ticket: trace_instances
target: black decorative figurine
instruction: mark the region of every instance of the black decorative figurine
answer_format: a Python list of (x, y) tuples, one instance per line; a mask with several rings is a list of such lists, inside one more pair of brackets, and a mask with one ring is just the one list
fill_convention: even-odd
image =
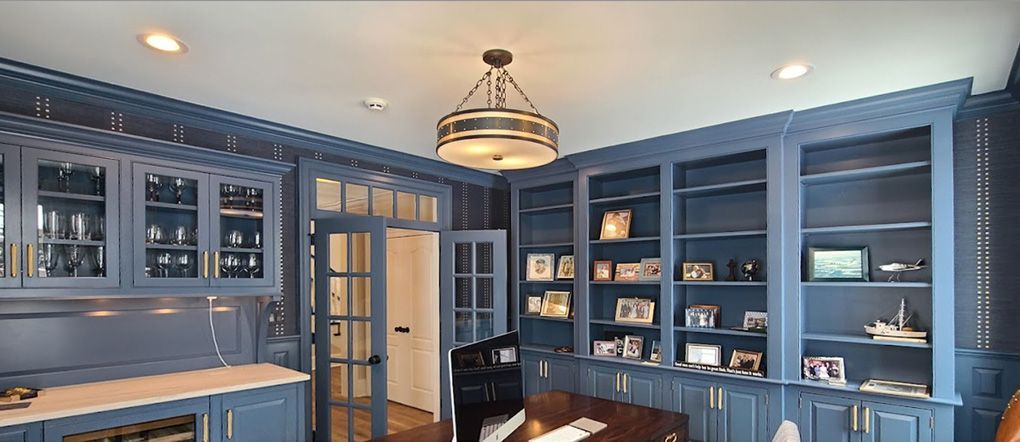
[(726, 266), (729, 268), (729, 274), (726, 278), (726, 281), (737, 281), (736, 272), (737, 265), (735, 260), (731, 258)]
[(753, 281), (755, 276), (759, 270), (759, 262), (755, 259), (751, 259), (744, 262), (741, 267), (741, 270), (746, 281)]

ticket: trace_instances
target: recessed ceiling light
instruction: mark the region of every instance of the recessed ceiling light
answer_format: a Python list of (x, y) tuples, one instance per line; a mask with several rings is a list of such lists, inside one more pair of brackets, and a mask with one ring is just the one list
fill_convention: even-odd
[(138, 35), (138, 41), (147, 47), (165, 53), (169, 53), (182, 54), (188, 51), (188, 47), (180, 40), (168, 34), (158, 33), (149, 33)]
[(771, 78), (779, 80), (786, 80), (798, 78), (808, 74), (814, 69), (810, 64), (794, 63), (792, 64), (784, 65), (771, 73)]

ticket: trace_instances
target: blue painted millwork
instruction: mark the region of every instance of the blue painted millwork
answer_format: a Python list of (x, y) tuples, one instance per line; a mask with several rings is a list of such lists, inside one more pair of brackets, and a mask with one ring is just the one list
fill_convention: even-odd
[(531, 395), (556, 390), (571, 392), (578, 392), (577, 382), (579, 378), (577, 361), (571, 356), (562, 356), (554, 353), (534, 351), (522, 351), (522, 356), (524, 367), (525, 395)]
[(0, 442), (43, 442), (43, 436), (42, 423), (34, 423), (0, 428)]
[(962, 404), (956, 412), (955, 441), (990, 441), (994, 439), (995, 432), (1007, 403), (1014, 392), (1020, 389), (1020, 355), (977, 350), (957, 349), (956, 353), (957, 371), (957, 387), (962, 395)]
[(302, 441), (304, 434), (302, 414), (303, 401), (299, 401), (301, 389), (291, 385), (221, 395), (213, 402), (219, 405), (213, 408), (213, 415), (221, 428), (226, 421), (231, 431), (220, 430), (221, 438), (211, 437), (211, 440), (226, 441)]

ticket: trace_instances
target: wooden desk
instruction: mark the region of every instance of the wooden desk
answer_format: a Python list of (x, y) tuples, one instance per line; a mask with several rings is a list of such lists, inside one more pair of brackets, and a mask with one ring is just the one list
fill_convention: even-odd
[[(586, 441), (645, 441), (688, 442), (688, 415), (558, 391), (552, 391), (525, 398), (526, 422), (506, 440), (510, 442), (527, 441), (583, 417), (606, 423), (607, 427)], [(376, 440), (390, 442), (450, 441), (453, 437), (452, 420), (446, 420), (387, 436)]]

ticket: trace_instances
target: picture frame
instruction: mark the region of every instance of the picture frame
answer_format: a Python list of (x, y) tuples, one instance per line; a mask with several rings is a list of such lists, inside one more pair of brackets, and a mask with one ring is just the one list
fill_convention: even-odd
[(527, 301), (526, 314), (531, 315), (540, 315), (542, 311), (543, 296), (528, 296)]
[(555, 254), (528, 254), (526, 260), (526, 281), (554, 281), (554, 272)]
[(866, 245), (861, 247), (809, 247), (807, 255), (807, 280), (823, 282), (870, 282), (869, 249)]
[(690, 328), (716, 328), (714, 311), (712, 311), (707, 309), (693, 308), (687, 308), (685, 311), (685, 327)]
[(804, 379), (813, 381), (826, 382), (832, 384), (846, 384), (846, 378), (844, 358), (840, 357), (812, 356), (804, 356), (802, 366), (802, 375)]
[(860, 391), (897, 396), (920, 398), (930, 398), (929, 389), (927, 385), (893, 381), (869, 379), (859, 386)]
[(516, 347), (507, 347), (503, 348), (497, 348), (492, 350), (492, 357), (493, 365), (515, 363), (519, 362)]
[(556, 274), (556, 279), (574, 279), (575, 273), (575, 263), (573, 255), (563, 255), (559, 257)]
[(617, 352), (617, 344), (616, 340), (597, 340), (593, 342), (593, 355), (598, 356), (609, 356), (616, 357), (618, 353)]
[[(690, 304), (687, 310), (692, 310), (698, 314), (696, 319), (699, 321), (692, 327), (705, 328), (703, 327), (716, 328), (720, 327), (722, 322), (721, 315), (721, 306), (709, 304)], [(707, 324), (705, 324), (705, 315), (699, 312), (707, 312)]]
[(615, 281), (640, 281), (640, 271), (641, 263), (617, 263), (616, 268)]
[(616, 210), (608, 210), (604, 213), (599, 239), (603, 240), (628, 239), (632, 216), (632, 209), (620, 209)]
[(712, 263), (704, 262), (682, 262), (682, 281), (714, 281), (714, 266)]
[(613, 340), (616, 344), (617, 352), (617, 356), (621, 356), (624, 348), (624, 338), (628, 333), (624, 331), (612, 330), (606, 330), (604, 333), (604, 340)]
[(618, 322), (627, 322), (649, 324), (653, 322), (655, 303), (651, 298), (618, 298), (616, 307), (614, 320)]
[(640, 269), (639, 280), (644, 281), (657, 281), (661, 280), (662, 271), (661, 267), (662, 265), (661, 258), (643, 258), (640, 262)]
[(570, 306), (571, 292), (567, 291), (550, 291), (544, 292), (540, 316), (546, 317), (563, 318), (569, 318)]
[(649, 360), (653, 362), (661, 362), (662, 360), (661, 342), (657, 340), (653, 340), (651, 348), (650, 356)]
[(593, 281), (613, 281), (613, 262), (609, 260), (599, 260), (594, 262), (593, 269)]
[(722, 346), (709, 344), (687, 343), (685, 351), (685, 361), (689, 363), (710, 366), (721, 366), (721, 362)]
[(729, 364), (729, 368), (740, 369), (754, 371), (759, 371), (763, 356), (763, 352), (759, 352), (747, 350), (734, 349)]
[(643, 352), (643, 347), (644, 339), (642, 336), (632, 335), (626, 335), (624, 338), (624, 346), (623, 357), (630, 359), (641, 359)]
[(745, 311), (742, 326), (745, 329), (767, 329), (768, 324), (767, 321), (767, 312), (755, 311)]

